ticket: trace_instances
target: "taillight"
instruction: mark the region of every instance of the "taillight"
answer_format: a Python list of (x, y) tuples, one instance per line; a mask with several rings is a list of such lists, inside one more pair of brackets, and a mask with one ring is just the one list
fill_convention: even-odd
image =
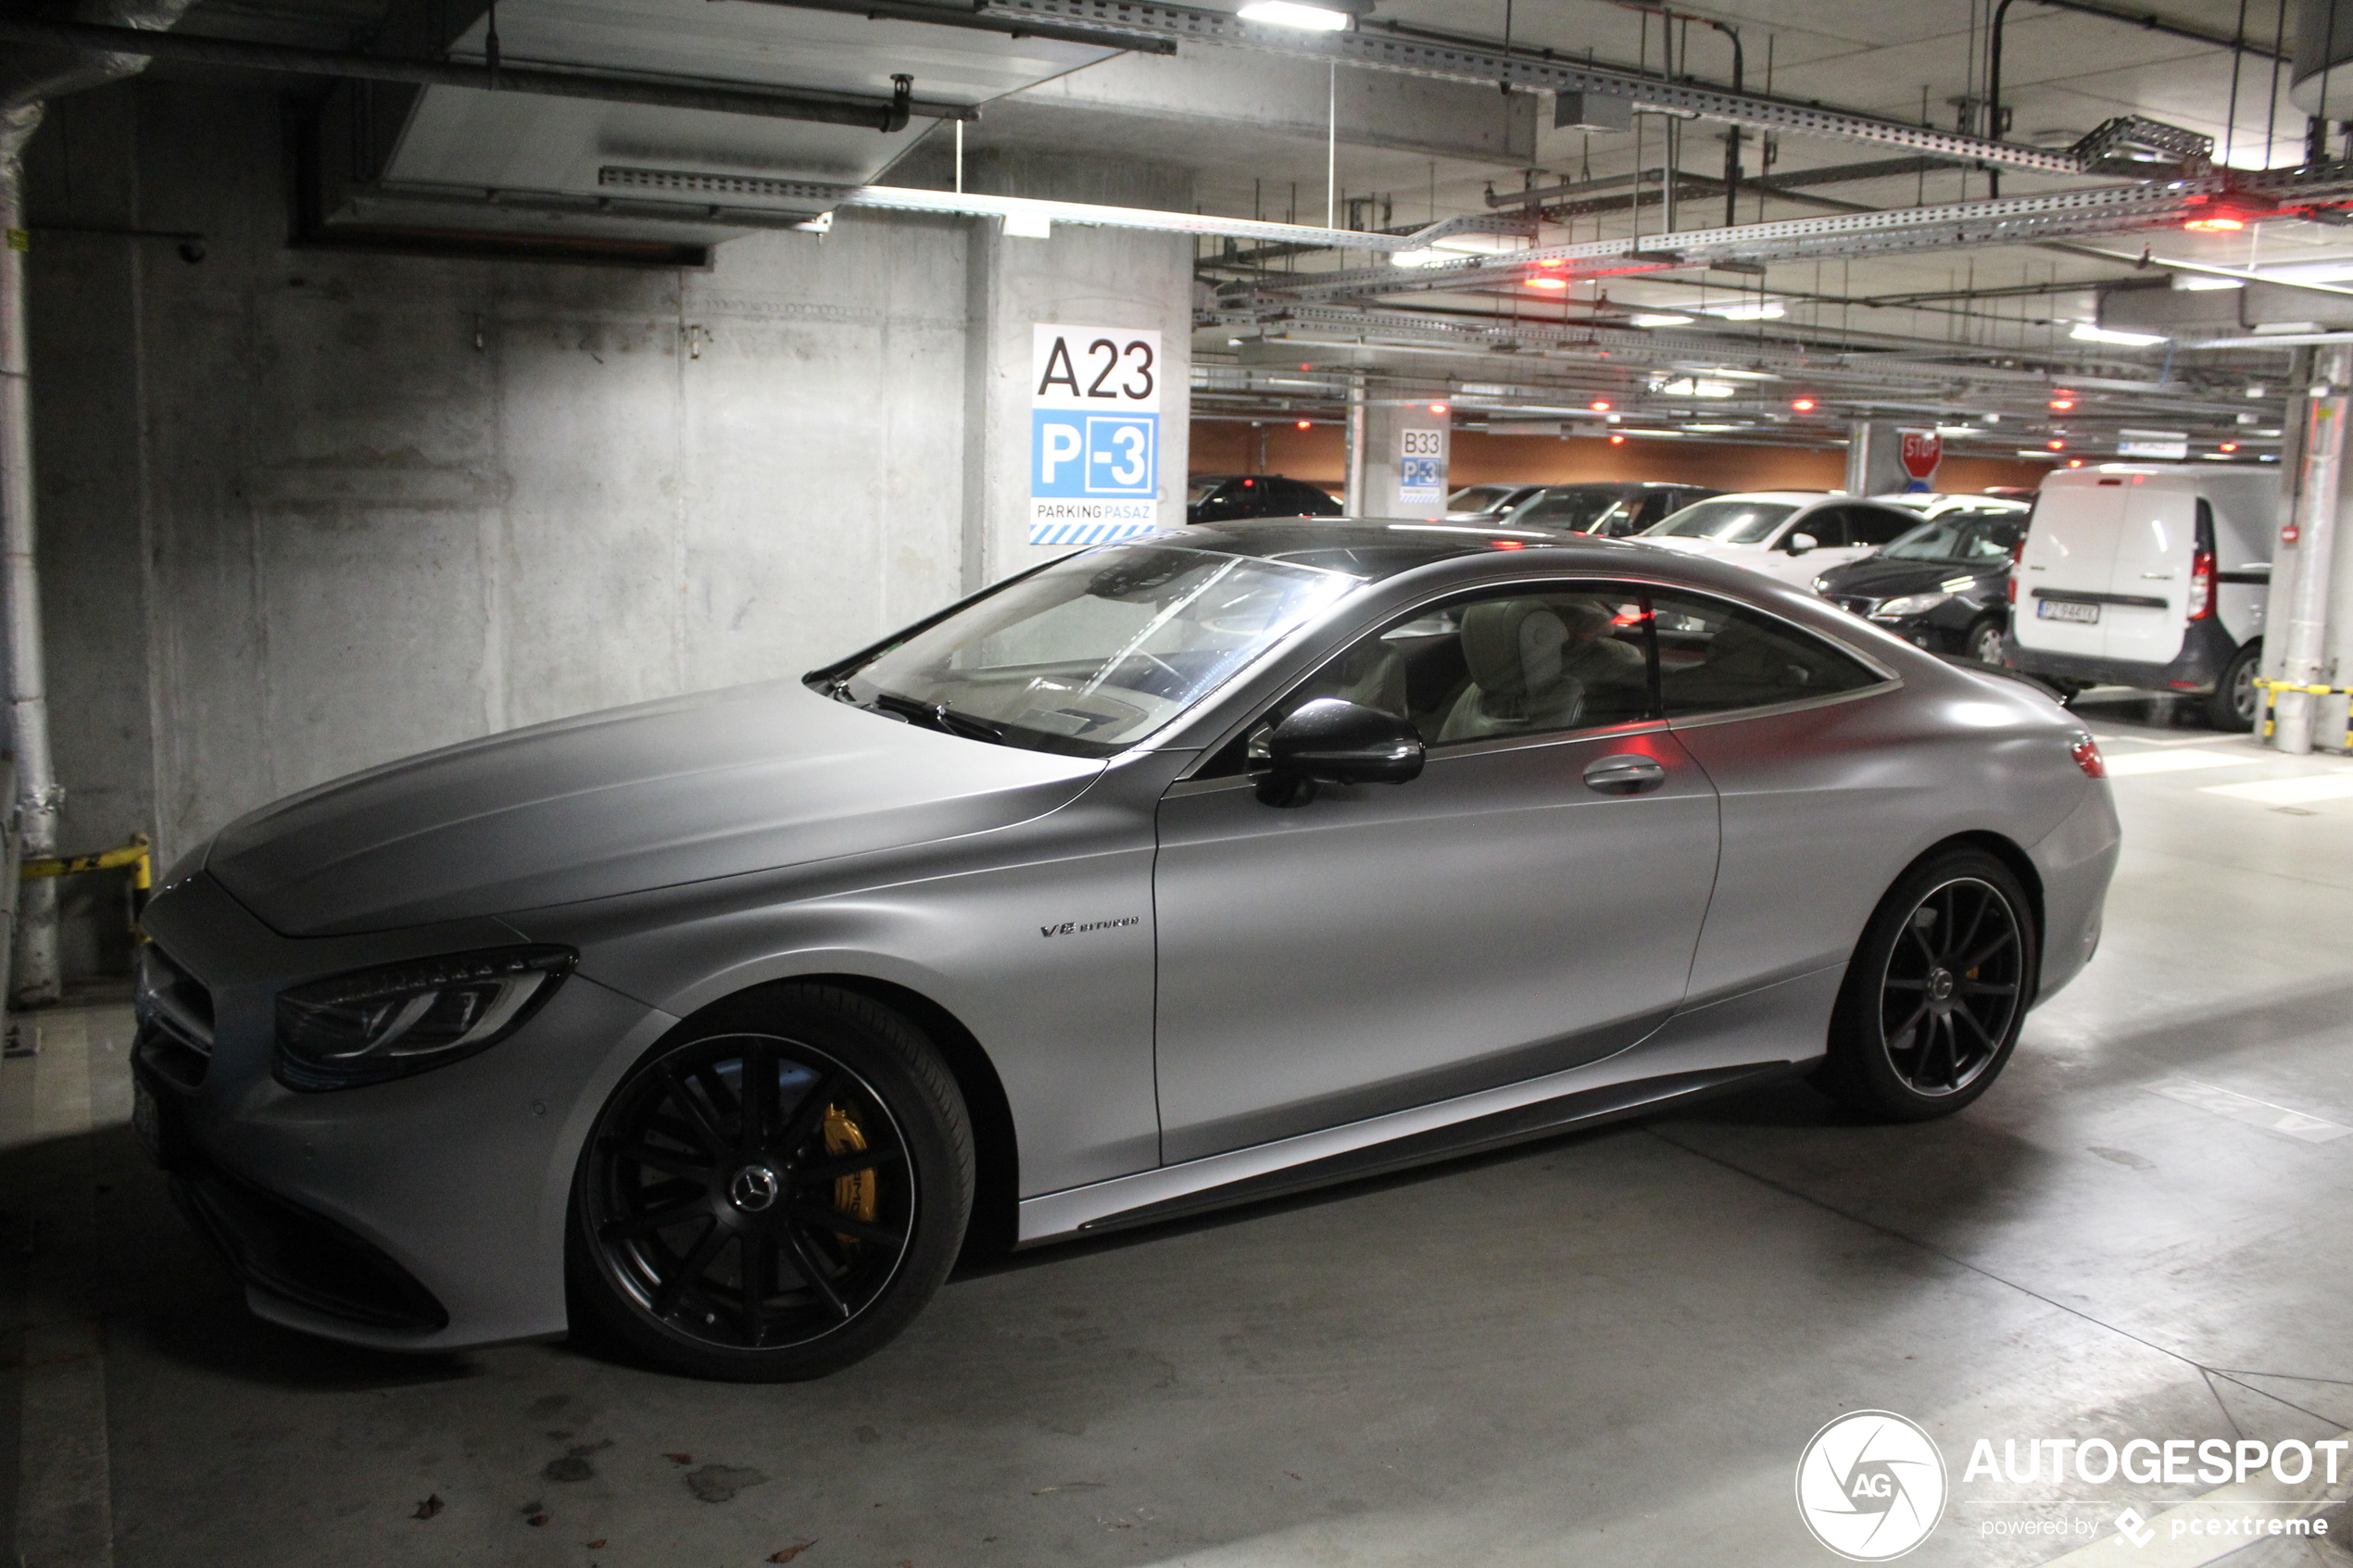
[(2014, 606), (2018, 598), (2018, 579), (2014, 568), (2011, 573), (2007, 579), (2006, 586), (2007, 602)]
[(2088, 778), (2098, 779), (2106, 777), (2105, 761), (2095, 740), (2088, 734), (2079, 734), (2071, 746), (2070, 754), (2077, 766)]
[(2189, 608), (2188, 620), (2193, 621), (2212, 617), (2216, 608), (2216, 586), (2215, 558), (2210, 550), (2199, 549), (2194, 553), (2190, 574)]

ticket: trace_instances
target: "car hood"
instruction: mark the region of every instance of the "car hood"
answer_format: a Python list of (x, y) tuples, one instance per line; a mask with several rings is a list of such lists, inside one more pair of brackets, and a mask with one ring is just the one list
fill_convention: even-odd
[(1101, 771), (1101, 762), (995, 746), (914, 727), (823, 697), (792, 680), (644, 704), (520, 730), (409, 759), (317, 787), (239, 819), (213, 841), (206, 869), (270, 927), (292, 936), (348, 935), (565, 903), (964, 835), (1016, 823), (1067, 804)]
[(1830, 592), (1885, 597), (1933, 591), (1944, 583), (1968, 577), (1981, 584), (1987, 572), (1976, 566), (1960, 562), (1891, 558), (1871, 557), (1830, 569), (1823, 575)]

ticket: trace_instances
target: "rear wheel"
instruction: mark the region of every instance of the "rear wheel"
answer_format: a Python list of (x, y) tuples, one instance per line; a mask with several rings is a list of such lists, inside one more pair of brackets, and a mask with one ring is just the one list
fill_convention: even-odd
[(936, 1290), (956, 1258), (971, 1207), (975, 1165), (969, 1123), (951, 1076), (913, 1025), (869, 998), (829, 986), (791, 985), (768, 987), (711, 1010), (657, 1048), (612, 1094), (585, 1151), (574, 1191), (570, 1252), (573, 1303), (651, 1361), (691, 1375), (745, 1381), (797, 1380), (826, 1374), (874, 1352), (897, 1335)]
[(2252, 730), (2257, 715), (2259, 692), (2253, 684), (2259, 672), (2261, 648), (2259, 641), (2240, 649), (2226, 668), (2214, 691), (2206, 700), (2206, 717), (2209, 726), (2219, 731), (2243, 733)]
[(1889, 891), (1865, 928), (1833, 1013), (1829, 1053), (1812, 1081), (1851, 1109), (1880, 1120), (1920, 1121), (1953, 1113), (1985, 1092), (2013, 1051), (2039, 971), (2039, 938), (2031, 906), (2012, 872), (1984, 850), (1960, 848), (1935, 855), (1913, 868)]

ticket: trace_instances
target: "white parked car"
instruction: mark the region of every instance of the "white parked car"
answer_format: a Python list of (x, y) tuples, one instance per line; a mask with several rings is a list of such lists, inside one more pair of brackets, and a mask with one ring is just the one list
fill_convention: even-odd
[(1864, 557), (1919, 525), (1918, 513), (1843, 493), (1779, 491), (1726, 495), (1689, 505), (1638, 536), (1642, 542), (1743, 566), (1805, 589), (1823, 570)]
[(1878, 503), (1903, 508), (1932, 521), (1956, 511), (1976, 514), (1997, 513), (2025, 514), (2032, 509), (2031, 501), (2012, 496), (1980, 494), (1917, 491), (1881, 495), (1870, 498)]

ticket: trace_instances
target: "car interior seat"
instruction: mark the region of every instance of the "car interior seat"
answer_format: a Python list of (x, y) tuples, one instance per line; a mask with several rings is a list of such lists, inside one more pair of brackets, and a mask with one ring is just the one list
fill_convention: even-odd
[(1585, 684), (1567, 673), (1566, 664), (1569, 630), (1557, 610), (1540, 599), (1513, 599), (1477, 604), (1463, 612), (1460, 643), (1472, 682), (1454, 703), (1436, 737), (1441, 744), (1574, 726), (1584, 702)]

